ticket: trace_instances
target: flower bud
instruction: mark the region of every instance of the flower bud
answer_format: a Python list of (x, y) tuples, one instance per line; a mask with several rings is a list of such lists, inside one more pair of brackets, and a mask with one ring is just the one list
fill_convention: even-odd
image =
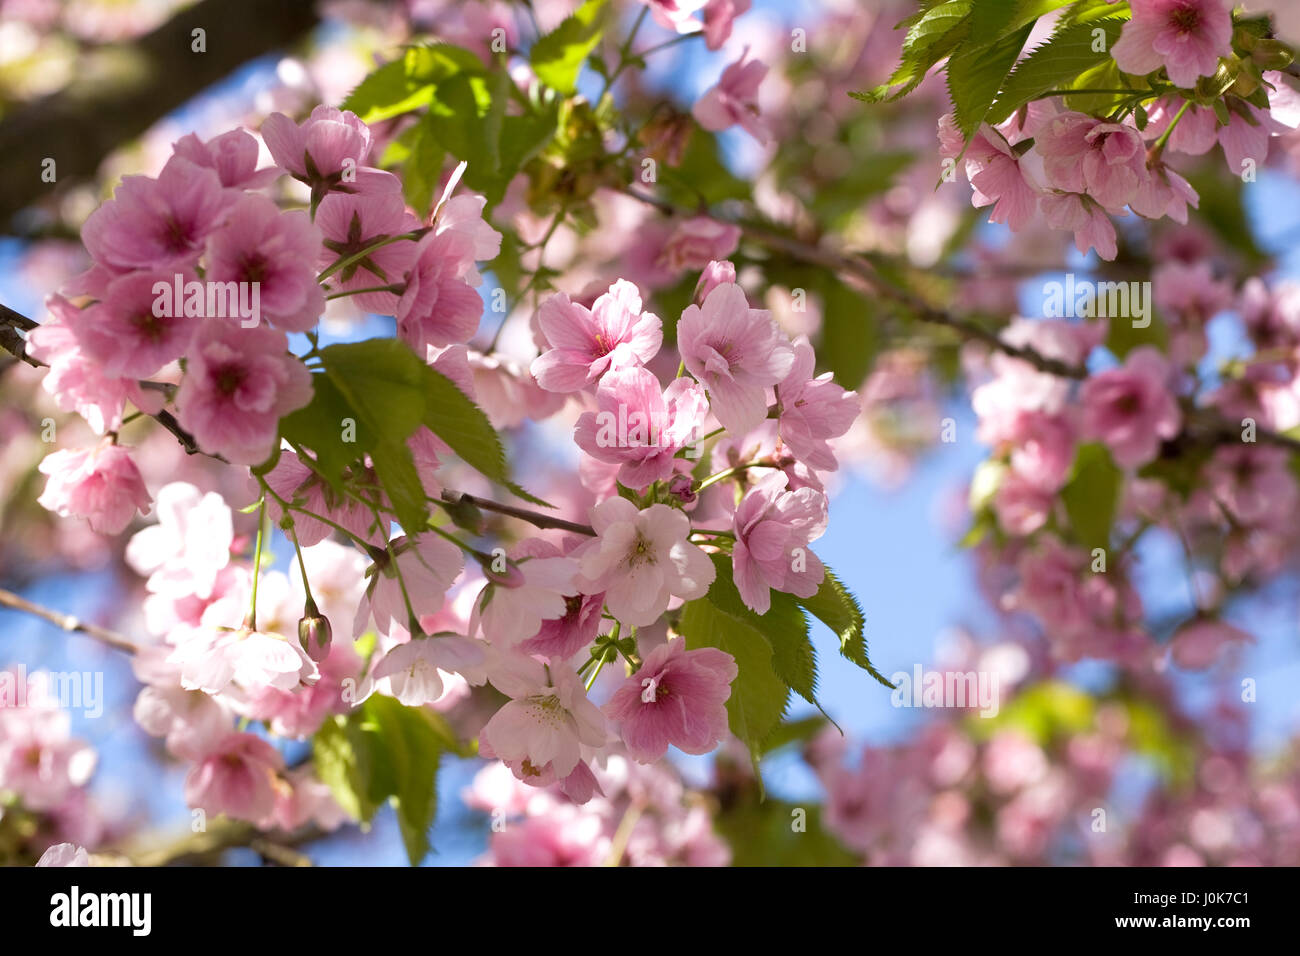
[(332, 629), (328, 618), (321, 614), (312, 602), (308, 602), (308, 606), (304, 610), (304, 615), (298, 623), (298, 635), (302, 648), (314, 662), (321, 663), (328, 655), (332, 637)]
[(700, 305), (713, 289), (722, 284), (734, 284), (736, 280), (736, 272), (734, 264), (727, 260), (711, 260), (702, 272), (694, 293), (694, 302)]
[(491, 554), (480, 553), (477, 555), (486, 578), (493, 584), (513, 589), (524, 585), (525, 579), (522, 571), (516, 563), (506, 557), (503, 549), (497, 549)]
[(692, 490), (693, 480), (690, 475), (682, 474), (675, 474), (668, 482), (668, 493), (684, 504), (689, 504), (695, 501), (698, 497), (697, 493)]

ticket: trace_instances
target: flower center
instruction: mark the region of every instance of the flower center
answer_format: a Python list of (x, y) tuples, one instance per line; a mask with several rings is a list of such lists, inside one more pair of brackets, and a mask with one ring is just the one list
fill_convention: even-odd
[(1169, 24), (1185, 34), (1194, 33), (1199, 27), (1201, 16), (1200, 10), (1191, 4), (1175, 8), (1171, 11), (1169, 17)]

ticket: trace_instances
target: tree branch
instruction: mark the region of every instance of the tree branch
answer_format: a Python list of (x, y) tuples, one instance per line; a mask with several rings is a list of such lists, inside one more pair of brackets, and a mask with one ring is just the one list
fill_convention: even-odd
[(133, 655), (138, 651), (139, 645), (114, 631), (84, 622), (77, 618), (33, 603), (5, 589), (0, 589), (0, 606), (23, 612), (43, 619), (70, 633), (82, 633), (114, 649)]
[[(69, 87), (21, 106), (0, 121), (0, 231), (4, 231), (15, 214), (66, 183), (93, 177), (104, 159), (117, 148), (142, 134), (159, 120), (248, 61), (297, 41), (319, 22), (313, 0), (201, 0), (129, 45), (92, 54)], [(56, 161), (57, 187), (42, 182), (43, 164), (47, 158)], [(193, 30), (205, 30), (205, 52), (193, 51)]]
[[(741, 227), (745, 236), (774, 251), (780, 252), (806, 264), (822, 268), (840, 277), (850, 277), (874, 295), (887, 299), (904, 308), (919, 321), (948, 328), (968, 339), (978, 341), (997, 351), (1030, 364), (1040, 371), (1073, 380), (1085, 380), (1089, 373), (1085, 367), (1068, 364), (1047, 356), (1028, 346), (1018, 346), (1004, 341), (998, 333), (970, 320), (930, 305), (914, 294), (890, 281), (862, 254), (844, 254), (780, 232), (769, 225), (709, 212), (712, 217)], [(1214, 444), (1240, 439), (1240, 425), (1209, 409), (1196, 409), (1194, 414), (1195, 438)], [(1263, 428), (1256, 428), (1257, 441), (1300, 453), (1300, 439)], [(626, 186), (625, 193), (670, 215), (688, 212), (656, 197)]]

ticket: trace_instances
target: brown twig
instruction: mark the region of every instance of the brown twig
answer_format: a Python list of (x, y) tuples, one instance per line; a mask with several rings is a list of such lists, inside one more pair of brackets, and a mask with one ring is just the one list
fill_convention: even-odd
[(93, 638), (108, 646), (132, 655), (138, 651), (138, 645), (117, 632), (82, 621), (74, 616), (64, 614), (29, 601), (5, 589), (0, 589), (0, 606), (23, 612), (43, 619), (70, 633), (81, 633)]

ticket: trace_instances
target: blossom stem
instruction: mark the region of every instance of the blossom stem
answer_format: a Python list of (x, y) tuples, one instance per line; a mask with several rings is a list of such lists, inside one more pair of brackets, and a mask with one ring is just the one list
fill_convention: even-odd
[(296, 534), (296, 529), (292, 523), (292, 517), (288, 516), (289, 520), (288, 535), (294, 546), (307, 600), (313, 608), (317, 605), (311, 591), (302, 551)]
[(339, 258), (318, 275), (318, 283), (323, 283), (329, 277), (353, 264), (362, 260), (378, 249), (393, 243), (406, 240), (417, 240), (427, 233), (432, 227), (423, 227), (409, 232), (391, 236), (385, 236), (349, 256)]
[[(522, 302), (527, 294), (532, 291), (543, 272), (545, 250), (551, 239), (567, 215), (568, 204), (562, 204), (554, 216), (546, 232), (538, 243), (530, 247), (538, 251), (538, 258), (537, 265), (525, 286), (520, 290), (517, 299), (517, 303)], [(498, 326), (486, 350), (486, 355), (494, 352), (510, 314), (508, 311)]]
[(1171, 121), (1169, 125), (1157, 140), (1150, 150), (1150, 156), (1158, 158), (1162, 153), (1172, 133), (1180, 121), (1190, 108), (1192, 104), (1190, 100), (1185, 100), (1182, 106)]
[(399, 296), (406, 290), (404, 285), (394, 283), (389, 285), (375, 286), (357, 289), (339, 291), (326, 295), (326, 300), (331, 300), (344, 297), (374, 292), (389, 292)]
[(584, 685), (584, 689), (589, 691), (594, 684), (600, 673), (608, 657), (607, 653), (602, 652), (596, 661), (596, 665), (586, 680)]
[(696, 31), (679, 35), (673, 38), (655, 45), (644, 50), (637, 54), (637, 58), (644, 59), (656, 53), (704, 35), (704, 30), (698, 30)]
[(618, 51), (618, 61), (613, 72), (608, 75), (600, 95), (595, 102), (599, 103), (607, 95), (616, 81), (631, 63), (630, 55), (632, 45), (649, 11), (649, 6), (642, 6), (627, 37)]
[(253, 575), (250, 606), (244, 624), (249, 630), (256, 630), (256, 614), (258, 587), (260, 579), (261, 559), (263, 547), (263, 535), (266, 513), (266, 497), (264, 493), (259, 501), (258, 522), (253, 565)]
[(728, 468), (705, 479), (694, 489), (697, 494), (712, 485), (736, 476), (751, 468), (758, 467), (774, 468), (777, 466), (770, 461), (756, 460)]
[(610, 867), (617, 867), (620, 863), (628, 845), (635, 826), (644, 810), (643, 805), (639, 802), (632, 802), (621, 819), (611, 843), (611, 850), (610, 855), (603, 865)]

